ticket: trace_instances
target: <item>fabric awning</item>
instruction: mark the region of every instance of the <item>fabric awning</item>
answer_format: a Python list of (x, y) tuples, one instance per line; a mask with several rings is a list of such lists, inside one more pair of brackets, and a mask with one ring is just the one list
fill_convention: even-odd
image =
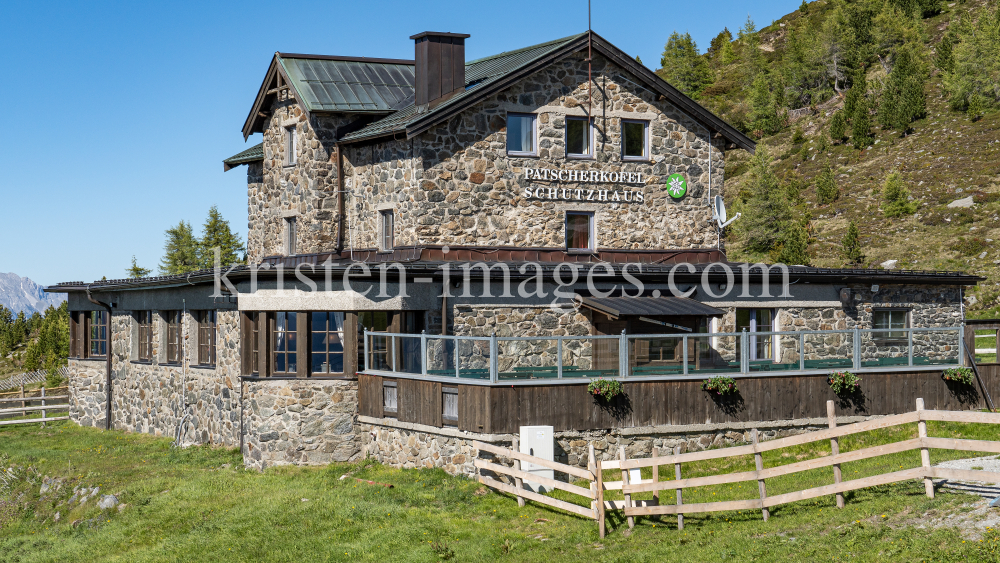
[(668, 296), (658, 297), (594, 297), (577, 295), (576, 300), (580, 305), (616, 318), (625, 315), (655, 315), (690, 316), (723, 316), (726, 312), (689, 298)]

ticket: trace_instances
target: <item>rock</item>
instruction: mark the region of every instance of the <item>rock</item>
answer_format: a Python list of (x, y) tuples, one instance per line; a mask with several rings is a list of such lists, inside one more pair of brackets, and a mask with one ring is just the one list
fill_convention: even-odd
[(98, 507), (103, 510), (107, 510), (113, 508), (119, 504), (119, 501), (115, 495), (103, 495), (98, 503)]
[(984, 251), (977, 257), (980, 259), (982, 259), (986, 257), (987, 253), (988, 252)]
[(117, 506), (117, 508), (119, 513), (123, 512), (126, 507), (128, 506), (127, 503), (123, 503)]
[(959, 199), (953, 201), (946, 206), (949, 208), (971, 208), (974, 204), (974, 200), (973, 196), (969, 196), (965, 198)]
[(54, 515), (52, 519), (56, 522), (60, 521), (61, 517), (61, 513), (57, 511)]
[(884, 269), (894, 269), (898, 263), (898, 260), (894, 259), (890, 260), (888, 260), (881, 263), (880, 266)]

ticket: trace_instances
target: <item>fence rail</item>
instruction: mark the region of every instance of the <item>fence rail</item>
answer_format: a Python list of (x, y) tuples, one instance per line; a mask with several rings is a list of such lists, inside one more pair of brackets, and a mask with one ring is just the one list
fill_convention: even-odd
[[(35, 371), (16, 374), (0, 380), (0, 390), (15, 388), (25, 385), (45, 382), (48, 374), (47, 370), (37, 370)], [(64, 378), (69, 378), (69, 371), (68, 367), (63, 367), (58, 370), (59, 375)]]
[[(683, 529), (683, 514), (743, 510), (761, 510), (765, 522), (769, 517), (769, 507), (836, 494), (838, 508), (844, 508), (843, 492), (914, 479), (923, 479), (927, 497), (934, 498), (933, 479), (952, 479), (1000, 483), (1000, 472), (931, 467), (929, 450), (936, 449), (976, 452), (1000, 453), (1000, 441), (928, 437), (926, 423), (932, 421), (990, 424), (1000, 424), (1000, 414), (992, 413), (924, 410), (924, 399), (916, 399), (916, 411), (844, 426), (837, 426), (832, 401), (828, 402), (829, 429), (758, 443), (756, 429), (751, 430), (752, 445), (686, 453), (677, 448), (672, 455), (660, 455), (654, 450), (652, 457), (628, 459), (622, 446), (617, 460), (606, 460), (595, 464), (591, 445), (588, 469), (564, 465), (493, 445), (475, 441), (474, 446), (484, 452), (545, 466), (589, 482), (589, 487), (558, 482), (544, 484), (593, 500), (590, 511), (582, 506), (524, 490), (520, 480), (527, 479), (541, 483), (538, 477), (487, 460), (476, 460), (475, 467), (518, 478), (513, 486), (481, 475), (480, 482), (501, 491), (598, 520), (600, 537), (605, 537), (604, 510), (621, 511), (631, 529), (637, 516), (677, 515), (679, 529)], [(850, 480), (841, 480), (840, 464), (915, 450), (921, 451), (921, 466)], [(918, 438), (840, 453), (838, 439), (844, 436), (913, 423), (917, 424)], [(683, 503), (683, 489), (750, 481), (758, 481), (758, 498), (699, 503)], [(682, 464), (691, 462), (754, 455), (756, 470), (682, 479)], [(766, 480), (831, 466), (831, 484), (771, 496), (767, 494)], [(824, 440), (831, 441), (831, 455), (769, 468), (764, 467), (762, 453)], [(675, 466), (676, 480), (659, 481), (659, 467)], [(651, 466), (653, 478), (631, 481), (632, 471)], [(605, 470), (621, 470), (621, 481), (609, 482), (602, 480)], [(676, 504), (660, 504), (660, 493), (675, 490)], [(605, 491), (621, 490), (625, 500), (604, 500)], [(653, 500), (632, 500), (631, 494), (654, 493)]]
[[(19, 396), (15, 397), (0, 398), (0, 420), (0, 426), (42, 423), (68, 419), (68, 416), (50, 417), (48, 411), (65, 411), (69, 409), (69, 395), (51, 395), (52, 391), (66, 391), (69, 387), (63, 386), (61, 387), (48, 388), (44, 387), (26, 392), (22, 389), (18, 392)], [(40, 412), (41, 417), (25, 418), (31, 414)], [(6, 405), (20, 403), (18, 407), (10, 407)]]
[(488, 385), (533, 385), (588, 381), (596, 377), (640, 381), (698, 379), (719, 375), (742, 377), (810, 375), (846, 370), (868, 372), (940, 370), (961, 365), (965, 328), (959, 327), (906, 328), (715, 333), (618, 335), (509, 337), (412, 334), (364, 331), (364, 372), (373, 375)]

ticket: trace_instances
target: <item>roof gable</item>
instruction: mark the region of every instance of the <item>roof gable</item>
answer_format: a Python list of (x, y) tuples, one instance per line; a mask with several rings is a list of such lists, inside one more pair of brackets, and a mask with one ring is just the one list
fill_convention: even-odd
[(469, 62), (466, 66), (466, 90), (427, 112), (417, 112), (413, 105), (342, 138), (344, 142), (357, 141), (405, 132), (408, 138), (418, 135), (434, 126), (455, 116), (477, 103), (551, 64), (586, 47), (589, 39), (593, 39), (593, 49), (635, 76), (653, 91), (658, 93), (712, 131), (718, 133), (741, 148), (752, 152), (756, 149), (754, 141), (690, 98), (685, 95), (596, 33), (586, 32), (577, 35)]
[(269, 108), (280, 91), (287, 89), (306, 112), (390, 113), (406, 105), (406, 100), (413, 98), (414, 62), (409, 60), (327, 56), (284, 53), (277, 52), (274, 56), (243, 128), (244, 138), (256, 132), (262, 132)]

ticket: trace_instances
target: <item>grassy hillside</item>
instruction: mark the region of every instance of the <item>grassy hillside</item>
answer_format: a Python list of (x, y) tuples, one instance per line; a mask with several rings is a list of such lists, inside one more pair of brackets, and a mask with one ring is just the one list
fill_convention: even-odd
[[(1000, 111), (988, 104), (981, 118), (956, 102), (955, 87), (947, 88), (945, 74), (936, 63), (941, 42), (963, 17), (968, 23), (993, 14), (997, 4), (980, 0), (936, 4), (933, 0), (922, 2), (932, 8), (922, 17), (903, 16), (889, 7), (904, 0), (817, 0), (749, 36), (744, 28), (728, 46), (717, 39), (704, 58), (711, 70), (709, 82), (688, 81), (692, 95), (752, 136), (775, 158), (772, 166), (795, 217), (808, 234), (808, 261), (815, 266), (847, 266), (841, 244), (851, 220), (859, 227), (865, 257), (860, 265), (877, 267), (886, 260), (898, 260), (897, 269), (963, 270), (988, 278), (970, 293), (968, 316), (1000, 316), (1000, 255), (994, 242), (1000, 240)], [(856, 149), (853, 139), (835, 142), (830, 138), (831, 122), (836, 111), (843, 109), (851, 90), (850, 45), (861, 32), (835, 20), (866, 6), (880, 14), (865, 31), (874, 37), (856, 64), (866, 76), (868, 98), (871, 104), (871, 141)], [(893, 62), (908, 45), (919, 64), (926, 112), (903, 130), (878, 126), (879, 105), (887, 105), (885, 92)], [(753, 195), (749, 153), (732, 150), (727, 163), (726, 202), (737, 209)], [(896, 218), (885, 217), (883, 183), (892, 171), (898, 171), (917, 206), (916, 212)], [(736, 224), (727, 232), (731, 260), (770, 258), (745, 249), (745, 235)], [(834, 202), (821, 204), (816, 185), (819, 173), (831, 166), (840, 194)], [(760, 90), (752, 85), (752, 77), (768, 85), (777, 120), (770, 128), (760, 101)], [(669, 63), (658, 72), (673, 83), (687, 77)], [(975, 204), (969, 208), (949, 208), (948, 203), (971, 196)], [(759, 61), (748, 50), (756, 44)]]
[[(846, 508), (837, 510), (833, 496), (776, 507), (766, 523), (758, 511), (687, 515), (683, 532), (676, 529), (676, 518), (639, 518), (631, 533), (620, 516), (609, 516), (607, 539), (599, 541), (595, 522), (532, 503), (521, 509), (514, 498), (493, 492), (473, 481), (435, 470), (396, 470), (368, 461), (311, 468), (283, 467), (260, 473), (242, 469), (238, 451), (205, 446), (175, 450), (168, 439), (59, 424), (48, 427), (0, 427), (0, 465), (6, 469), (0, 484), (0, 562), (109, 561), (368, 561), (555, 562), (752, 561), (1000, 561), (1000, 533), (990, 529), (984, 499), (943, 489), (930, 501), (919, 481), (848, 492)], [(847, 480), (921, 464), (916, 451), (842, 465)], [(757, 497), (756, 482), (685, 489), (686, 503)], [(843, 452), (917, 436), (913, 425), (845, 437), (840, 443)], [(684, 464), (685, 478), (753, 469), (753, 456)], [(828, 467), (768, 481), (769, 494), (832, 482)], [(829, 455), (829, 445), (817, 444), (763, 454), (768, 467)], [(930, 435), (988, 439), (992, 429), (970, 425), (929, 423)], [(963, 453), (935, 450), (930, 454), (934, 463)], [(673, 479), (673, 467), (661, 467), (661, 480)]]

